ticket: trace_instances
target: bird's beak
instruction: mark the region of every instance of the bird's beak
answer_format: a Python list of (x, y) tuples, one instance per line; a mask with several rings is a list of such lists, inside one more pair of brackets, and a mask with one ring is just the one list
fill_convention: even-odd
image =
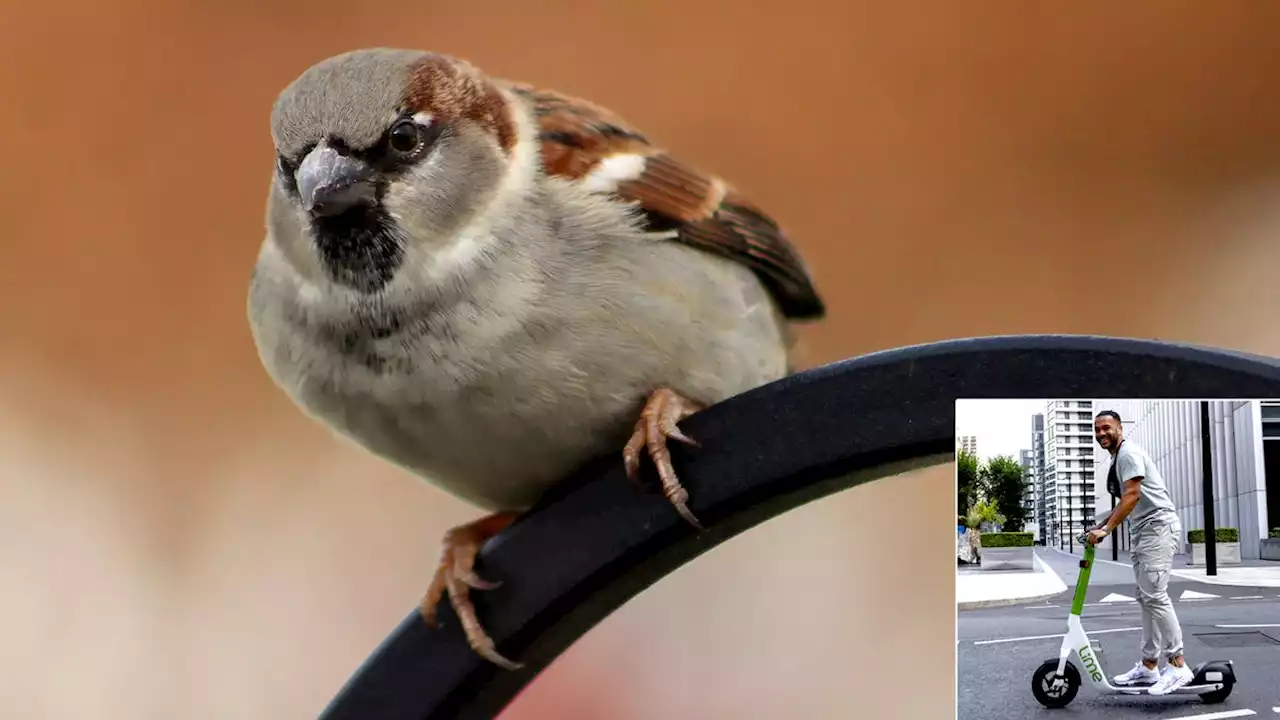
[(373, 205), (376, 201), (376, 190), (374, 186), (372, 168), (365, 162), (340, 153), (325, 144), (320, 144), (307, 155), (299, 166), (296, 175), (297, 187), (305, 210), (316, 216), (334, 216), (361, 204)]

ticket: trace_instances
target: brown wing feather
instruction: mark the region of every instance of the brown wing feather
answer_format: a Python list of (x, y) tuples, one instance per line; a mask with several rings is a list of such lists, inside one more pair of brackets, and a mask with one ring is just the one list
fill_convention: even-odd
[(656, 147), (613, 112), (585, 100), (512, 82), (509, 87), (532, 103), (539, 122), (542, 159), (547, 174), (575, 180), (583, 178), (604, 159), (616, 155), (641, 155), (647, 159), (640, 175), (619, 185), (615, 191), (621, 200), (639, 203), (650, 229), (675, 231), (679, 240), (694, 247), (728, 257), (752, 269), (774, 295), (785, 315), (794, 319), (818, 319), (825, 314), (824, 304), (800, 255), (774, 221), (720, 179), (691, 167)]

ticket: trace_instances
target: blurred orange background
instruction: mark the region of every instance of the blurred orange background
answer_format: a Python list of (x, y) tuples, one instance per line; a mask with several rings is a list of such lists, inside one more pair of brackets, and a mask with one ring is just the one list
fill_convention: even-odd
[[(312, 718), (425, 589), (442, 531), (478, 512), (341, 442), (294, 410), (260, 370), (244, 320), (244, 290), (260, 239), (272, 154), (266, 116), (276, 93), (312, 61), (371, 44), (429, 48), (465, 56), (491, 72), (583, 95), (614, 108), (672, 150), (732, 179), (785, 223), (814, 266), (831, 318), (804, 331), (807, 365), (911, 343), (990, 333), (1093, 332), (1198, 342), (1280, 355), (1275, 269), (1280, 258), (1280, 105), (1273, 94), (1280, 58), (1273, 48), (1280, 7), (1273, 3), (807, 3), (781, 0), (617, 3), (418, 2), (359, 6), (330, 0), (208, 3), (120, 0), (110, 3), (7, 3), (0, 10), (2, 172), (0, 298), (0, 715), (18, 719)], [(951, 718), (953, 711), (952, 469), (946, 466), (859, 488), (788, 514), (717, 549), (641, 595), (584, 638), (510, 706), (503, 718)]]

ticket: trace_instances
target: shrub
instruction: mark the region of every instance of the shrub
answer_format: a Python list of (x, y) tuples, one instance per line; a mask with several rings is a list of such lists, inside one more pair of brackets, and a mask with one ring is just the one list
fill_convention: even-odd
[[(1219, 543), (1238, 542), (1239, 538), (1238, 529), (1230, 527), (1220, 527), (1215, 529), (1215, 542)], [(1189, 530), (1187, 534), (1189, 542), (1193, 544), (1203, 544), (1205, 541), (1205, 531), (1201, 529)]]
[(1033, 545), (1033, 533), (1029, 532), (1001, 532), (997, 533), (984, 533), (981, 540), (983, 548), (1022, 547), (1029, 547)]
[(1269, 537), (1272, 539), (1280, 539), (1280, 527), (1270, 529)]
[(966, 527), (975, 529), (979, 529), (984, 522), (991, 523), (998, 526), (1005, 522), (1005, 516), (998, 512), (997, 506), (992, 502), (981, 500), (975, 504), (966, 517)]

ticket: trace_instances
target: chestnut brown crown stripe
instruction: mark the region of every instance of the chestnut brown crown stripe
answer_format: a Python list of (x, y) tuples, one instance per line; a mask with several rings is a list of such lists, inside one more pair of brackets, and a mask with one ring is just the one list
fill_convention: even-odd
[(404, 99), (405, 105), (417, 112), (424, 112), (440, 118), (465, 119), (494, 134), (503, 152), (509, 155), (514, 147), (516, 136), (515, 122), (508, 113), (508, 106), (498, 87), (470, 64), (435, 54), (428, 54), (412, 68)]

